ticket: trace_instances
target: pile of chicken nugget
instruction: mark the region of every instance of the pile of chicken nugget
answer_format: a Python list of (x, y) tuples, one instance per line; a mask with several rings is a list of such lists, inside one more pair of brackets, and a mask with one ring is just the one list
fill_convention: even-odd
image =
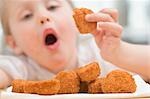
[(85, 93), (93, 94), (114, 93), (132, 93), (136, 91), (136, 85), (134, 80), (130, 74), (124, 71), (120, 70), (115, 70), (108, 73), (106, 77), (101, 77), (100, 74), (101, 69), (98, 63), (97, 62), (93, 62), (93, 63), (88, 64), (75, 70), (67, 71), (63, 71), (59, 72), (56, 76), (49, 80), (41, 81), (36, 81), (18, 80), (14, 80), (12, 83), (12, 92), (21, 93), (35, 94), (44, 95), (64, 94), (68, 94)]

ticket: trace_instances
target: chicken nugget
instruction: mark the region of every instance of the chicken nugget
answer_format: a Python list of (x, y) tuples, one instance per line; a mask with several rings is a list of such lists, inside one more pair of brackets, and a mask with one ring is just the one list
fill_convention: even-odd
[(76, 71), (79, 77), (82, 82), (90, 82), (96, 79), (100, 74), (100, 67), (98, 63), (96, 62), (92, 62), (94, 63), (91, 63), (83, 67), (81, 67), (77, 70)]
[(57, 94), (60, 89), (60, 81), (56, 79), (51, 79), (53, 80), (39, 81), (38, 84), (38, 88), (40, 89), (37, 90), (37, 94), (44, 95), (52, 95)]
[(60, 88), (60, 81), (56, 79), (52, 79), (52, 80), (38, 81), (27, 81), (29, 82), (25, 83), (24, 90), (25, 93), (35, 94), (50, 95), (57, 94)]
[(13, 80), (12, 83), (12, 92), (20, 93), (24, 93), (24, 86), (26, 82), (25, 80), (17, 79), (15, 80)]
[(80, 33), (85, 34), (93, 32), (95, 29), (96, 31), (97, 25), (97, 23), (95, 22), (88, 22), (85, 20), (85, 16), (88, 14), (94, 13), (93, 12), (93, 11), (89, 9), (85, 8), (79, 8), (81, 9), (77, 8), (75, 10), (74, 8), (74, 13), (73, 17), (78, 28), (80, 32)]
[(111, 72), (107, 75), (107, 76), (102, 85), (102, 91), (105, 93), (132, 93), (136, 91), (136, 84), (134, 80), (130, 74), (124, 71), (119, 70), (115, 70)]
[(101, 88), (104, 80), (106, 79), (104, 78), (97, 78), (96, 80), (91, 82), (88, 86), (88, 93), (94, 94), (99, 93), (103, 93), (102, 88)]
[(63, 72), (59, 72), (56, 76), (55, 78), (59, 80), (60, 82), (60, 89), (58, 93), (61, 94), (69, 94), (78, 93), (80, 88), (80, 82), (78, 77), (75, 71), (61, 71)]
[(57, 94), (60, 88), (60, 81), (56, 79), (51, 79), (53, 80), (38, 81), (34, 81), (18, 80), (14, 80), (12, 84), (13, 88), (12, 90), (13, 92), (22, 93), (36, 94), (47, 95)]

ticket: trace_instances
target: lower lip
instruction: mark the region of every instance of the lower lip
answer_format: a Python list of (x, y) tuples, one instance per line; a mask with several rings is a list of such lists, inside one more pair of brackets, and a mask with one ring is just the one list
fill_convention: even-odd
[(59, 39), (55, 44), (47, 46), (46, 47), (51, 51), (57, 50), (59, 47), (60, 43)]

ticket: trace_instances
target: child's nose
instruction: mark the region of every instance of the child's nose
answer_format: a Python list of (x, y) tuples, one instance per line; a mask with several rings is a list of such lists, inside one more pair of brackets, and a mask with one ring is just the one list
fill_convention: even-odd
[(39, 21), (40, 24), (42, 25), (50, 21), (50, 18), (46, 17), (41, 17)]

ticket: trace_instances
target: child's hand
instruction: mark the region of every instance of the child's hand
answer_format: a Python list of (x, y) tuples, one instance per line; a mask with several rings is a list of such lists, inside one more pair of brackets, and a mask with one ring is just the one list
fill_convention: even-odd
[(98, 23), (97, 28), (97, 29), (93, 34), (95, 38), (96, 42), (98, 46), (101, 50), (101, 54), (104, 59), (111, 62), (115, 57), (116, 55), (117, 50), (120, 46), (121, 33), (123, 30), (122, 26), (121, 26), (117, 23), (118, 19), (118, 11), (115, 9), (104, 9), (102, 10), (98, 13), (91, 14), (86, 16), (86, 20), (89, 22), (96, 22)]

